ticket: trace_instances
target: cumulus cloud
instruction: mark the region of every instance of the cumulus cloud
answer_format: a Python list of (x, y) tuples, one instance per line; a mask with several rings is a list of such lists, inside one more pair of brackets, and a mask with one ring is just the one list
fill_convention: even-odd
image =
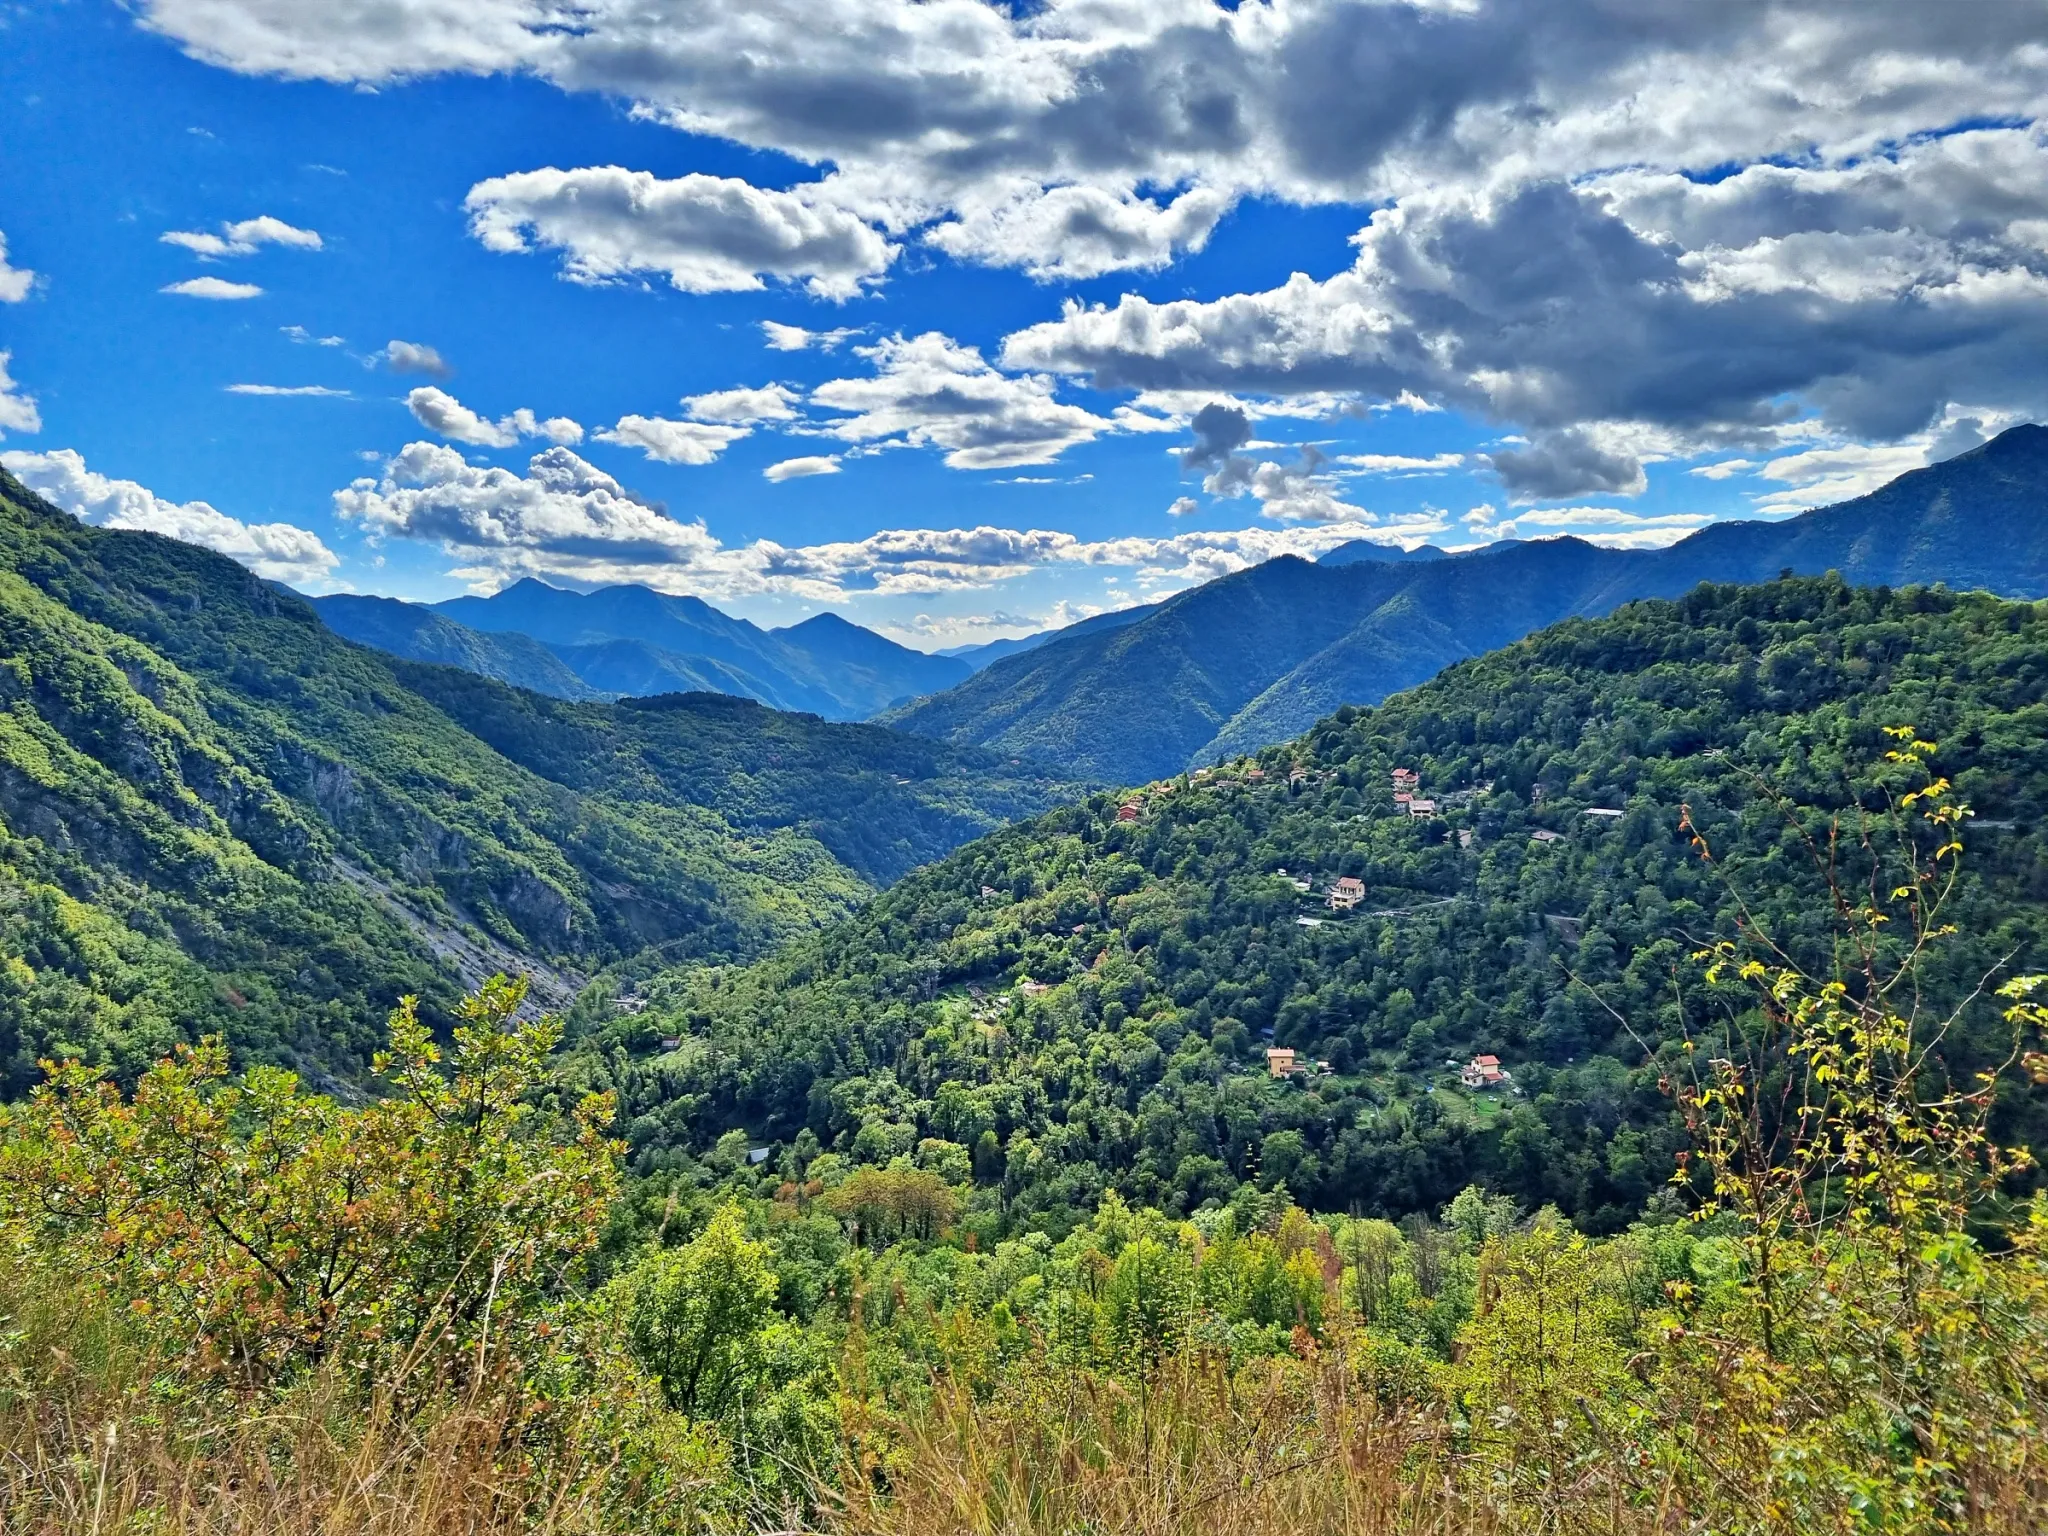
[(1127, 188), (1111, 190), (1081, 184), (1043, 188), (1030, 180), (1015, 185), (1006, 196), (965, 199), (960, 215), (930, 230), (926, 242), (959, 259), (986, 265), (1019, 267), (1039, 281), (1086, 279), (1116, 270), (1161, 268), (1184, 253), (1201, 250), (1232, 200), (1228, 194), (1209, 188), (1193, 188), (1164, 206)]
[(677, 465), (700, 466), (711, 463), (734, 441), (749, 435), (751, 428), (633, 415), (624, 416), (611, 428), (596, 433), (597, 440), (640, 450), (650, 459)]
[(4, 231), (0, 231), (0, 303), (17, 303), (26, 299), (35, 282), (36, 274), (29, 269), (11, 267), (8, 262), (6, 237)]
[(1005, 468), (1049, 463), (1069, 449), (1117, 428), (1113, 421), (1055, 399), (1055, 381), (1043, 375), (1003, 373), (986, 362), (978, 351), (933, 331), (913, 338), (894, 337), (855, 351), (875, 367), (874, 377), (832, 380), (813, 389), (810, 403), (844, 416), (822, 430), (846, 441), (861, 443), (885, 441), (944, 449), (948, 466), (965, 469)]
[(418, 422), (445, 438), (486, 448), (510, 448), (525, 438), (539, 437), (558, 444), (572, 445), (580, 442), (584, 434), (582, 426), (566, 416), (540, 420), (532, 410), (523, 407), (494, 422), (476, 413), (447, 392), (432, 386), (421, 386), (407, 393), (406, 404)]
[(1051, 566), (1133, 570), (1147, 585), (1183, 585), (1244, 568), (1283, 553), (1313, 556), (1355, 535), (1355, 527), (1265, 527), (1089, 541), (1063, 531), (994, 527), (883, 530), (860, 540), (791, 547), (769, 540), (726, 547), (700, 521), (682, 522), (564, 447), (534, 455), (524, 473), (470, 464), (453, 448), (421, 442), (408, 445), (375, 476), (359, 479), (333, 497), (337, 513), (379, 537), (401, 537), (437, 543), (457, 563), (454, 574), (488, 590), (530, 574), (577, 583), (640, 582), (661, 590), (701, 592), (728, 598), (770, 593), (833, 602), (857, 593), (936, 593), (977, 591)]
[(108, 478), (89, 469), (79, 453), (65, 449), (46, 453), (0, 452), (0, 462), (27, 486), (66, 511), (95, 526), (158, 533), (229, 556), (266, 579), (292, 583), (314, 582), (328, 576), (340, 559), (311, 531), (284, 523), (248, 524), (219, 511), (206, 502), (169, 503), (135, 481)]
[(1236, 450), (1251, 441), (1252, 431), (1249, 415), (1242, 407), (1212, 402), (1202, 405), (1194, 414), (1191, 425), (1195, 440), (1180, 452), (1179, 461), (1183, 470), (1220, 468)]
[(1891, 439), (1927, 425), (1965, 388), (1978, 403), (2022, 410), (2048, 403), (2048, 245), (2019, 214), (2033, 208), (2048, 222), (2048, 144), (2037, 129), (1987, 129), (1919, 143), (1848, 166), (1753, 166), (1707, 187), (1681, 176), (1635, 171), (1481, 193), (1419, 193), (1372, 216), (1352, 268), (1321, 281), (1299, 273), (1276, 289), (1203, 302), (1126, 296), (1113, 306), (1069, 306), (1061, 318), (1013, 334), (1001, 354), (1005, 365), (1085, 376), (1102, 388), (1292, 392), (1341, 389), (1390, 400), (1408, 392), (1532, 429), (1532, 446), (1495, 455), (1494, 468), (1515, 493), (1534, 498), (1639, 488), (1643, 456), (1626, 442), (1630, 429), (1651, 429), (1666, 453), (1769, 443), (1790, 414), (1811, 409), (1832, 432)]
[(1191, 515), (1200, 510), (1200, 504), (1194, 497), (1182, 496), (1175, 499), (1167, 508), (1168, 516), (1175, 517)]
[(1498, 450), (1484, 457), (1515, 503), (1559, 499), (1589, 493), (1636, 495), (1646, 488), (1647, 478), (1639, 461), (1631, 454), (1604, 449), (1589, 433), (1575, 428), (1544, 433), (1530, 446)]
[(42, 424), (34, 398), (22, 392), (8, 371), (12, 355), (10, 351), (0, 350), (0, 438), (8, 432), (25, 433), (40, 432)]
[(253, 299), (262, 295), (264, 291), (259, 285), (229, 281), (209, 276), (203, 276), (166, 285), (160, 289), (162, 293), (218, 301), (229, 301)]
[(767, 278), (800, 282), (819, 297), (847, 299), (884, 273), (898, 249), (859, 216), (803, 195), (760, 188), (735, 178), (693, 174), (669, 180), (613, 166), (566, 170), (550, 168), (495, 178), (474, 185), (466, 200), (472, 231), (487, 248), (507, 253), (548, 247), (565, 253), (564, 275), (581, 282), (605, 282), (648, 272), (662, 273), (680, 291), (696, 293), (759, 290)]
[[(1765, 5), (1614, 7), (1610, 0), (1436, 4), (1346, 0), (1224, 7), (1213, 0), (1055, 0), (1019, 7), (955, 0), (393, 0), (369, 8), (266, 0), (136, 0), (143, 22), (211, 63), (249, 72), (370, 84), (444, 71), (521, 73), (629, 101), (641, 116), (819, 166), (818, 179), (782, 193), (709, 179), (627, 184), (620, 170), (534, 172), (475, 210), (487, 240), (559, 246), (576, 277), (666, 272), (681, 286), (800, 281), (843, 294), (884, 273), (896, 246), (921, 240), (961, 260), (1010, 265), (1051, 281), (1154, 266), (1205, 241), (1224, 211), (1250, 197), (1370, 208), (1351, 267), (1201, 302), (1125, 298), (1013, 336), (998, 361), (1013, 371), (1079, 375), (1107, 388), (1425, 402), (1523, 428), (1533, 441), (1496, 469), (1521, 493), (1630, 485), (1650, 458), (1621, 428), (1655, 428), (1654, 453), (1769, 455), (1787, 416), (1817, 416), (1831, 435), (1896, 443), (1957, 406), (2038, 414), (2048, 399), (2048, 160), (2037, 125), (2048, 112), (2048, 58), (2036, 7), (1781, 0)], [(574, 177), (601, 189), (589, 213), (556, 196)], [(1547, 433), (1588, 432), (1604, 464)]]
[(801, 397), (796, 392), (778, 383), (772, 383), (757, 389), (743, 387), (686, 397), (681, 402), (688, 414), (697, 421), (743, 424), (794, 419), (797, 413), (794, 407)]
[(841, 462), (837, 456), (800, 456), (776, 462), (762, 469), (763, 477), (773, 483), (779, 483), (791, 479), (836, 474), (841, 472)]
[(773, 321), (764, 320), (759, 322), (766, 344), (771, 350), (794, 351), (813, 349), (829, 352), (846, 340), (860, 334), (862, 328), (841, 328), (819, 331)]
[(370, 10), (273, 0), (141, 0), (144, 21), (207, 60), (247, 72), (370, 83), (440, 72), (533, 72), (566, 88), (621, 96), (676, 126), (834, 166), (883, 195), (940, 197), (1016, 179), (1117, 191), (1140, 185), (1271, 192), (1298, 200), (1375, 201), (1448, 179), (1553, 174), (1624, 162), (1710, 166), (1894, 143), (1931, 124), (2032, 116), (2042, 100), (2037, 19), (2027, 7), (1842, 6), (1829, 0), (1784, 0), (1770, 7), (1638, 7), (1623, 27), (1595, 0), (1532, 7), (1480, 2), (1453, 8), (1324, 0), (1230, 10), (1206, 0), (1067, 0), (1010, 11), (973, 0), (761, 0), (742, 8), (698, 0), (396, 0)]
[(680, 567), (718, 548), (701, 523), (682, 524), (564, 446), (533, 455), (525, 475), (501, 468), (472, 466), (454, 449), (423, 442), (410, 443), (386, 465), (381, 477), (363, 477), (333, 496), (337, 515), (360, 523), (374, 535), (431, 540), (470, 564), (461, 574), (597, 574), (623, 569)]
[(393, 373), (422, 375), (444, 380), (452, 375), (453, 371), (436, 348), (429, 345), (392, 338), (372, 359), (372, 363), (381, 361)]
[(267, 215), (246, 220), (222, 224), (220, 232), (169, 231), (160, 236), (161, 242), (182, 247), (205, 259), (248, 256), (267, 245), (314, 251), (323, 249), (323, 238), (315, 231), (296, 227)]

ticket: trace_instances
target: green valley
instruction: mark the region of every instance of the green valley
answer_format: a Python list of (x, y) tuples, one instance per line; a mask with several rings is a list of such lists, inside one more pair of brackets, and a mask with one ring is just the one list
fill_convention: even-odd
[(655, 945), (668, 957), (743, 957), (850, 911), (880, 885), (1000, 822), (1059, 803), (1072, 789), (996, 759), (869, 727), (831, 725), (719, 696), (671, 696), (619, 706), (541, 698), (452, 668), (400, 662), (334, 637), (306, 604), (221, 557), (158, 536), (87, 529), (10, 481), (0, 481), (0, 613), (7, 660), (0, 807), (7, 826), (0, 1057), (12, 1093), (35, 1081), (38, 1056), (73, 1053), (132, 1072), (177, 1041), (220, 1032), (248, 1059), (282, 1058), (347, 1081), (367, 1066), (371, 1022), (401, 993), (420, 992), (437, 1018), (462, 987), (498, 968), (535, 969), (556, 1006), (568, 1002), (575, 973)]

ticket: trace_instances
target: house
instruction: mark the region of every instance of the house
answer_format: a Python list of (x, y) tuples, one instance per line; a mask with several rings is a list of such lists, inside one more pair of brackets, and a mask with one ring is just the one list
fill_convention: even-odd
[(1328, 904), (1332, 910), (1349, 910), (1356, 907), (1364, 898), (1365, 888), (1363, 881), (1356, 877), (1340, 877), (1329, 890)]
[(1247, 782), (1256, 783), (1262, 782), (1265, 777), (1263, 769), (1254, 765), (1246, 771), (1245, 776)]
[(1481, 1054), (1472, 1058), (1460, 1071), (1461, 1082), (1466, 1088), (1482, 1089), (1500, 1086), (1508, 1080), (1508, 1074), (1502, 1069), (1498, 1056), (1490, 1054)]
[(1412, 818), (1425, 819), (1435, 816), (1437, 812), (1437, 805), (1434, 799), (1415, 798), (1408, 802), (1408, 815)]
[(750, 1166), (758, 1166), (766, 1162), (772, 1154), (772, 1147), (749, 1147), (747, 1154), (747, 1161)]
[(991, 886), (985, 884), (980, 887), (980, 895), (983, 900), (990, 900), (995, 899), (998, 895), (997, 890)]
[(681, 1040), (680, 1036), (664, 1036), (661, 1041), (661, 1049), (665, 1052), (672, 1052), (680, 1048)]
[(1394, 803), (1398, 806), (1404, 806), (1412, 803), (1414, 797), (1411, 792), (1404, 790), (1396, 792), (1393, 796)]
[(1292, 1074), (1296, 1068), (1296, 1052), (1293, 1048), (1273, 1047), (1267, 1049), (1266, 1054), (1270, 1076), (1277, 1079), (1284, 1078)]
[(1308, 775), (1304, 768), (1298, 766), (1291, 769), (1288, 778), (1289, 787), (1299, 786), (1306, 782)]
[(1392, 770), (1392, 784), (1394, 789), (1399, 790), (1405, 789), (1411, 790), (1419, 788), (1419, 774), (1414, 770), (1398, 767)]
[(1050, 990), (1050, 985), (1036, 980), (1026, 979), (1020, 983), (1018, 990), (1025, 996), (1035, 996), (1040, 995)]
[(1586, 808), (1582, 813), (1585, 816), (1600, 819), (1618, 819), (1624, 815), (1624, 811), (1620, 809), (1604, 808)]
[(1311, 916), (1303, 915), (1297, 917), (1296, 921), (1298, 926), (1306, 928), (1317, 928), (1323, 925), (1323, 919)]
[(1141, 807), (1136, 801), (1124, 803), (1119, 809), (1116, 818), (1118, 822), (1133, 822), (1139, 819), (1141, 814)]
[(1464, 828), (1459, 830), (1457, 836), (1459, 849), (1468, 849), (1472, 847), (1475, 835), (1472, 828)]
[(1552, 843), (1563, 840), (1563, 834), (1547, 829), (1538, 829), (1531, 834), (1532, 840), (1541, 843)]

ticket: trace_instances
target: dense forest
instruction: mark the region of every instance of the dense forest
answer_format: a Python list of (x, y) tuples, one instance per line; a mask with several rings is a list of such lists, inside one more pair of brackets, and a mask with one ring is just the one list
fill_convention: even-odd
[(242, 1059), (286, 1059), (343, 1081), (363, 1077), (379, 1018), (401, 994), (419, 993), (432, 1019), (493, 968), (533, 970), (556, 1004), (568, 1000), (577, 972), (655, 946), (667, 958), (748, 956), (851, 911), (877, 887), (983, 831), (1066, 799), (1075, 788), (982, 753), (711, 696), (665, 697), (616, 706), (545, 699), (451, 668), (400, 662), (335, 637), (307, 605), (220, 556), (153, 535), (92, 529), (0, 478), (0, 891), (0, 1092), (16, 1096), (36, 1080), (39, 1056), (78, 1056), (132, 1074), (175, 1042), (220, 1033)]
[[(815, 1165), (929, 1168), (970, 1192), (962, 1220), (983, 1238), (1083, 1224), (1107, 1192), (1183, 1215), (1277, 1189), (1313, 1209), (1389, 1217), (1437, 1210), (1475, 1181), (1532, 1209), (1551, 1204), (1591, 1231), (1619, 1231), (1659, 1195), (1686, 1137), (1667, 1087), (1679, 1043), (1745, 1027), (1728, 994), (1703, 982), (1690, 956), (1748, 926), (1822, 969), (1831, 926), (1823, 866), (1846, 878), (1868, 862), (1857, 829), (1883, 798), (1863, 777), (1899, 723), (1938, 743), (1935, 764), (1976, 812), (1963, 834), (1971, 870), (1953, 908), (1961, 933), (1925, 978), (1930, 1006), (2048, 962), (2048, 856), (2038, 823), (2048, 796), (2048, 613), (2039, 606), (1925, 588), (1861, 589), (1818, 577), (1696, 592), (1554, 627), (1369, 710), (1343, 709), (1298, 741), (1208, 772), (1092, 799), (983, 839), (899, 884), (854, 918), (754, 965), (639, 971), (632, 1014), (590, 997), (574, 1016), (577, 1081), (617, 1090), (633, 1169), (663, 1182), (701, 1177), (700, 1160), (753, 1144), (793, 1178)], [(1998, 1009), (1980, 997), (1945, 1044), (1947, 1069), (1964, 1076), (1992, 1052)], [(2001, 1133), (2048, 1144), (2038, 1098), (2001, 1102)], [(1470, 1089), (1459, 1068), (1476, 1055), (1498, 1056), (1508, 1081)], [(1362, 901), (1334, 911), (1327, 892), (1346, 876), (1363, 883)], [(1271, 1076), (1267, 1048), (1293, 1049), (1303, 1070)]]

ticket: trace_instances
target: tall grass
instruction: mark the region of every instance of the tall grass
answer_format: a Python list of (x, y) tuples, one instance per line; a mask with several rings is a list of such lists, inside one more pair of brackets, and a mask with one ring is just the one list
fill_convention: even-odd
[(604, 1531), (698, 1529), (712, 1480), (698, 1470), (694, 1442), (660, 1448), (651, 1462), (597, 1402), (546, 1403), (503, 1371), (486, 1370), (464, 1387), (393, 1380), (361, 1382), (339, 1367), (313, 1371), (286, 1385), (251, 1393), (193, 1371), (189, 1360), (167, 1353), (137, 1320), (110, 1309), (76, 1306), (0, 1269), (0, 1530), (23, 1536), (415, 1536), (421, 1534), (592, 1536)]
[(1234, 1373), (1219, 1355), (1190, 1352), (1132, 1380), (1028, 1366), (1007, 1377), (989, 1401), (961, 1382), (941, 1382), (928, 1403), (890, 1425), (875, 1441), (887, 1447), (849, 1468), (833, 1506), (832, 1525), (846, 1536), (1254, 1536), (1478, 1536), (1503, 1529), (1489, 1499), (1472, 1497), (1467, 1468), (1441, 1413), (1382, 1405), (1341, 1362), (1261, 1361)]

